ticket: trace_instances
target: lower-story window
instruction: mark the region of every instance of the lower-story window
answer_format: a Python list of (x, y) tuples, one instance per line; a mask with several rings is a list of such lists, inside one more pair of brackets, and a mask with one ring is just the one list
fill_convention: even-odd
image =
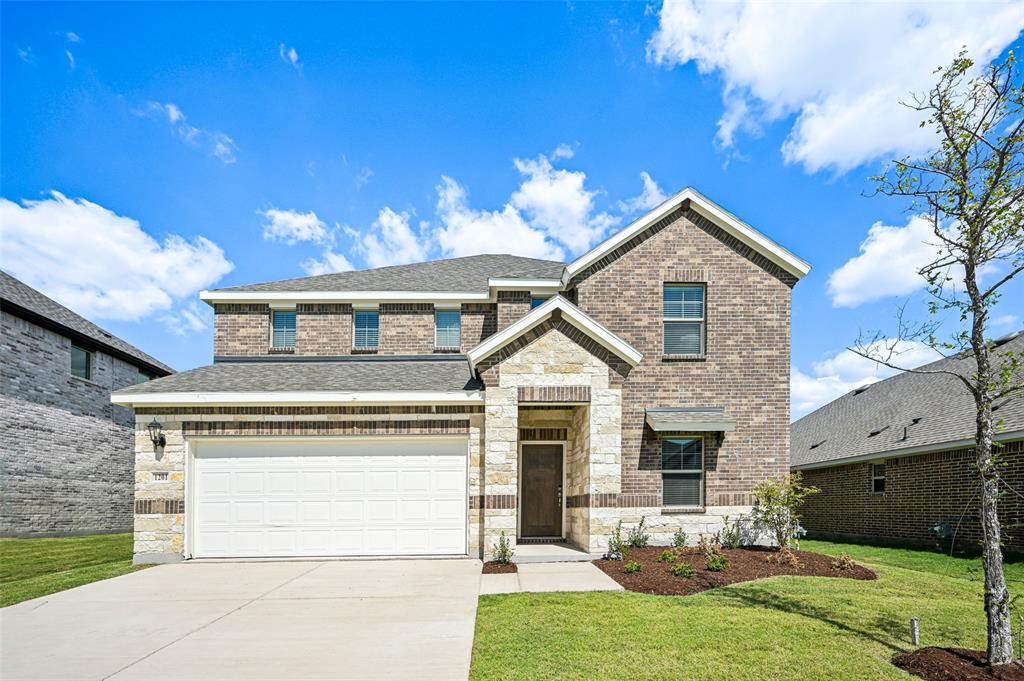
[(872, 494), (885, 494), (886, 478), (885, 462), (875, 464), (871, 464), (870, 468), (871, 476), (871, 490)]
[(703, 506), (704, 496), (703, 443), (702, 438), (675, 438), (662, 440), (662, 464), (663, 506)]

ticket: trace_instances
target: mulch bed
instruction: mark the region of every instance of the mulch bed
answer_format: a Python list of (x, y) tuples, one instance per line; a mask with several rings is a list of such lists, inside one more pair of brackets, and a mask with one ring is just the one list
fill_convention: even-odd
[(518, 572), (517, 564), (513, 563), (504, 564), (491, 561), (483, 563), (482, 574), (497, 574), (514, 573)]
[(898, 654), (892, 660), (894, 665), (906, 671), (929, 681), (1020, 681), (1024, 680), (1024, 666), (1019, 662), (993, 667), (987, 665), (985, 652), (967, 649), (927, 647), (911, 652)]
[[(681, 549), (679, 562), (690, 563), (696, 571), (692, 577), (674, 576), (671, 571), (672, 563), (658, 562), (658, 558), (667, 547), (631, 548), (625, 561), (595, 560), (594, 564), (629, 591), (661, 595), (688, 595), (731, 584), (782, 575), (839, 577), (863, 580), (876, 580), (876, 573), (858, 564), (847, 570), (833, 569), (833, 557), (805, 551), (794, 552), (800, 561), (799, 568), (768, 561), (769, 557), (777, 553), (774, 549), (756, 547), (721, 550), (729, 561), (729, 568), (721, 572), (706, 571), (704, 557), (697, 548)], [(637, 561), (642, 567), (640, 572), (625, 574), (623, 568), (627, 561)]]

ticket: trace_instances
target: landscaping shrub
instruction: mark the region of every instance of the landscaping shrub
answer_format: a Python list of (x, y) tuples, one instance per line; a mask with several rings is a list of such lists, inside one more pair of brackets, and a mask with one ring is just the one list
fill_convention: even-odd
[(712, 535), (708, 534), (701, 534), (697, 543), (697, 547), (706, 559), (715, 556), (721, 556), (721, 548), (715, 541)]
[(677, 529), (674, 533), (672, 537), (672, 542), (674, 547), (682, 549), (686, 547), (687, 539), (687, 534), (681, 529)]
[(723, 548), (731, 549), (735, 549), (752, 543), (749, 534), (747, 526), (748, 520), (745, 516), (741, 515), (732, 522), (728, 515), (723, 518), (723, 528), (716, 535), (716, 543), (720, 544)]
[(773, 562), (782, 565), (787, 565), (794, 568), (800, 568), (801, 564), (795, 552), (787, 548), (783, 548), (778, 551), (767, 556), (767, 562)]
[(629, 550), (629, 545), (622, 537), (622, 522), (620, 520), (615, 528), (609, 536), (608, 545), (608, 550), (604, 558), (610, 560), (624, 560), (628, 554)]
[(695, 568), (690, 563), (677, 563), (671, 567), (672, 574), (678, 577), (684, 577), (688, 578), (693, 576), (695, 573)]
[(756, 525), (770, 533), (780, 549), (788, 549), (791, 541), (797, 534), (800, 528), (798, 512), (807, 497), (820, 491), (814, 487), (805, 487), (802, 483), (802, 477), (800, 472), (786, 474), (766, 480), (755, 487), (755, 505), (753, 511), (753, 519)]
[(630, 547), (637, 548), (644, 548), (648, 545), (650, 537), (648, 533), (646, 533), (645, 518), (641, 517), (639, 523), (628, 531), (627, 543)]
[(669, 563), (677, 561), (679, 556), (676, 550), (670, 549), (664, 549), (661, 553), (657, 560), (661, 562)]
[(492, 551), (493, 561), (500, 564), (510, 564), (515, 551), (506, 535), (503, 531), (496, 544), (492, 545)]
[(643, 569), (640, 563), (636, 561), (628, 561), (623, 567), (623, 573), (630, 574), (639, 572)]
[(830, 563), (833, 570), (846, 571), (851, 570), (856, 566), (851, 556), (847, 553), (843, 552)]
[(729, 567), (729, 560), (723, 555), (720, 554), (716, 555), (712, 555), (705, 558), (705, 567), (708, 571), (717, 572), (721, 572), (727, 570)]

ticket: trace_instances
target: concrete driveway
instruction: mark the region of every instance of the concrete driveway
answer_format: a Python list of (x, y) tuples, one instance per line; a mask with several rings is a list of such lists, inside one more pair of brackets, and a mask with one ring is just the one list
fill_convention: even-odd
[(189, 563), (160, 566), (19, 604), (0, 611), (0, 676), (4, 681), (41, 680), (197, 680), (368, 679), (373, 678), (464, 679), (468, 676), (480, 579), (480, 561), (463, 560)]

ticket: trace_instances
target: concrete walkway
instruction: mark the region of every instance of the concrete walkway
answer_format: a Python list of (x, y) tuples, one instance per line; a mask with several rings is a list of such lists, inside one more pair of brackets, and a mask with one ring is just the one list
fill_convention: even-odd
[(160, 566), (30, 601), (0, 610), (0, 677), (5, 681), (193, 680), (370, 679), (466, 679), (469, 669), (480, 580), (479, 560), (447, 560), (219, 563), (189, 563)]
[(486, 574), (481, 576), (480, 595), (528, 592), (593, 591), (622, 591), (623, 587), (609, 577), (590, 562), (556, 562), (552, 563), (518, 563), (518, 573), (504, 574)]

